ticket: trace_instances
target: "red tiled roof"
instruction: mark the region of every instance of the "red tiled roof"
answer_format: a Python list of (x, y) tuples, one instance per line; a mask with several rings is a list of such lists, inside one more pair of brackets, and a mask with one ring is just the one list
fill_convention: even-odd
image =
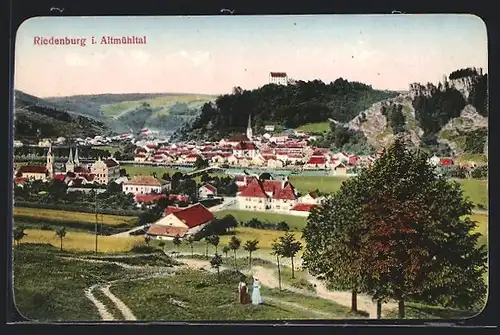
[(179, 234), (179, 237), (183, 237), (187, 234), (188, 229), (184, 227), (166, 226), (162, 225), (154, 224), (149, 227), (149, 228), (147, 232), (148, 235), (165, 236), (170, 237), (174, 237)]
[(82, 177), (86, 179), (86, 180), (90, 182), (94, 180), (95, 178), (95, 174), (83, 174)]
[(166, 197), (166, 195), (164, 194), (145, 194), (143, 195), (136, 195), (135, 200), (137, 202), (142, 203), (140, 202), (149, 203)]
[(270, 72), (271, 77), (287, 77), (287, 74), (284, 72)]
[(124, 184), (127, 185), (135, 185), (154, 186), (160, 186), (164, 184), (165, 182), (159, 179), (152, 176), (135, 176), (133, 179), (125, 181)]
[(196, 205), (188, 207), (180, 211), (175, 212), (170, 214), (175, 216), (190, 228), (195, 227), (213, 220), (214, 216), (208, 209), (201, 204), (196, 204)]
[(318, 205), (311, 204), (299, 203), (295, 205), (291, 210), (298, 211), (305, 211), (309, 212), (312, 208), (318, 206)]
[(210, 191), (212, 192), (216, 192), (217, 190), (217, 188), (212, 185), (207, 183), (208, 184), (205, 184), (201, 187), (204, 187)]
[(140, 153), (138, 154), (134, 157), (139, 158), (144, 158), (148, 156), (143, 153)]
[(18, 172), (25, 173), (37, 173), (44, 174), (48, 172), (46, 166), (28, 165), (24, 165), (19, 168)]
[(156, 148), (156, 145), (152, 144), (147, 144), (146, 147), (151, 149)]
[(245, 188), (246, 189), (247, 186), (245, 185), (241, 185), (243, 186), (238, 186), (238, 192), (242, 192)]
[(185, 195), (181, 195), (171, 194), (169, 196), (169, 200), (186, 201), (190, 200), (189, 199), (189, 196)]
[(325, 157), (313, 156), (311, 157), (310, 157), (306, 164), (325, 164), (326, 160), (326, 158)]
[(17, 177), (14, 179), (14, 183), (19, 184), (21, 184), (29, 180), (27, 178)]
[(201, 159), (201, 155), (195, 153), (192, 153), (188, 154), (186, 158), (196, 158), (200, 157)]
[(440, 165), (442, 166), (453, 165), (453, 160), (449, 158), (441, 158), (440, 161)]
[(64, 174), (56, 174), (54, 177), (54, 179), (62, 181), (66, 178), (66, 175)]
[(266, 193), (262, 184), (258, 181), (253, 181), (244, 188), (241, 192), (240, 196), (243, 197), (254, 197), (265, 198), (269, 198), (269, 197)]
[(226, 141), (229, 142), (233, 143), (240, 142), (248, 142), (249, 140), (249, 138), (244, 134), (242, 135), (238, 135), (233, 137)]
[(183, 210), (183, 208), (175, 206), (168, 206), (165, 210), (165, 216), (169, 215), (169, 214)]
[(104, 162), (108, 168), (110, 168), (115, 167), (119, 165), (119, 163), (115, 161), (116, 160), (109, 158), (111, 159), (108, 159), (104, 160)]
[(78, 166), (73, 169), (73, 171), (76, 173), (82, 174), (89, 173), (90, 173), (90, 170), (87, 168), (80, 166)]

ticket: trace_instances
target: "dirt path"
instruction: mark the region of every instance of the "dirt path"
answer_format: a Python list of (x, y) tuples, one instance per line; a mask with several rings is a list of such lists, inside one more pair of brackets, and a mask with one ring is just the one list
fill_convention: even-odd
[(97, 309), (102, 321), (111, 321), (115, 320), (115, 319), (111, 313), (107, 310), (106, 306), (93, 295), (92, 292), (97, 286), (97, 284), (92, 286), (85, 290), (85, 296), (94, 304)]
[(101, 288), (101, 291), (111, 300), (120, 311), (125, 319), (125, 320), (130, 321), (136, 321), (137, 319), (135, 316), (125, 303), (124, 303), (118, 298), (109, 291), (111, 284), (109, 284)]
[(320, 319), (330, 319), (335, 318), (335, 316), (329, 313), (324, 312), (305, 307), (297, 303), (290, 302), (279, 299), (273, 298), (266, 296), (262, 296), (264, 302), (271, 302), (278, 305), (282, 305), (291, 307), (304, 312), (309, 313), (314, 315)]

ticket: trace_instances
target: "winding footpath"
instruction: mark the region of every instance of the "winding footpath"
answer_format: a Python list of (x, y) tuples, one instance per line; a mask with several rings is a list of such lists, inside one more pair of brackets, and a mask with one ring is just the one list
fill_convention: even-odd
[[(144, 280), (172, 275), (177, 269), (170, 267), (166, 267), (130, 265), (118, 261), (120, 259), (142, 257), (147, 254), (140, 255), (126, 255), (106, 256), (106, 258), (113, 258), (117, 260), (105, 260), (92, 258), (62, 257), (63, 259), (102, 264), (112, 264), (134, 272), (132, 276), (99, 284), (95, 284), (84, 290), (84, 294), (94, 305), (103, 321), (118, 321), (122, 320), (133, 321), (137, 320), (132, 310), (121, 300), (111, 292), (112, 285), (119, 282)], [(284, 283), (281, 284), (282, 289), (305, 296), (322, 298), (350, 308), (351, 300), (351, 292), (333, 291), (328, 290), (323, 282), (308, 274), (307, 279), (315, 288), (316, 292), (296, 288)], [(262, 285), (271, 288), (278, 288), (279, 284), (274, 270), (263, 266), (254, 266), (250, 269), (241, 271), (247, 275), (259, 278)], [(289, 302), (273, 297), (263, 296), (265, 300), (275, 304), (294, 308), (311, 314), (320, 319), (326, 319), (339, 318), (334, 315), (303, 306), (297, 303)], [(208, 260), (188, 258), (174, 258), (180, 263), (192, 269), (201, 269), (215, 273)], [(368, 296), (358, 295), (358, 309), (368, 312), (370, 318), (376, 318), (376, 305)], [(387, 312), (397, 308), (396, 303), (388, 303), (383, 305), (382, 316), (387, 316)], [(100, 301), (93, 293), (95, 289), (99, 289), (109, 300), (109, 302)], [(112, 303), (122, 315), (113, 315), (106, 304)], [(191, 256), (191, 253), (179, 253), (184, 256)], [(230, 269), (223, 266), (220, 270)], [(265, 259), (275, 264), (271, 259)]]

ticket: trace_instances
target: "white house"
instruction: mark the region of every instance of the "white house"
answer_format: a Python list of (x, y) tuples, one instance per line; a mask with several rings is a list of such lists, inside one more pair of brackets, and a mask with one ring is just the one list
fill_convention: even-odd
[(434, 166), (439, 166), (440, 164), (440, 158), (435, 155), (434, 155), (428, 159), (428, 163)]
[(268, 131), (273, 132), (275, 130), (275, 126), (273, 125), (265, 125), (265, 131)]
[(135, 156), (134, 161), (137, 162), (145, 162), (147, 160), (148, 156), (147, 154), (143, 153), (139, 153)]
[(269, 75), (269, 84), (286, 85), (288, 84), (288, 77), (286, 73), (284, 72), (270, 72)]
[(198, 232), (199, 231), (214, 219), (214, 215), (205, 207), (200, 203), (184, 208), (167, 208), (165, 216), (151, 225), (147, 232), (147, 235), (157, 239), (172, 240), (177, 234), (181, 238), (185, 238)]
[(130, 180), (122, 182), (122, 191), (125, 193), (131, 193), (135, 195), (143, 194), (160, 193), (164, 191), (169, 191), (171, 188), (171, 183), (167, 181), (158, 179), (151, 176), (136, 176)]
[(240, 210), (253, 211), (259, 211), (288, 212), (299, 202), (294, 188), (288, 180), (263, 180), (253, 179), (237, 196), (238, 206)]
[(318, 196), (319, 195), (315, 192), (309, 192), (309, 193), (299, 198), (299, 203), (305, 204), (316, 205), (320, 204), (320, 203), (322, 200), (322, 198)]
[(208, 184), (205, 184), (199, 188), (199, 197), (202, 198), (209, 198), (215, 196), (217, 196), (217, 187), (216, 189), (213, 185), (206, 183)]

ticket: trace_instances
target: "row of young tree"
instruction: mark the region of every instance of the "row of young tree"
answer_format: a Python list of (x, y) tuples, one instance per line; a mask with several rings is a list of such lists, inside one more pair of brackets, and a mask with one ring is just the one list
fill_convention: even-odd
[(486, 285), (483, 278), (486, 269), (487, 251), (484, 245), (478, 246), (479, 233), (475, 232), (476, 223), (469, 218), (473, 205), (468, 199), (464, 199), (460, 185), (437, 175), (433, 168), (427, 163), (428, 157), (423, 151), (410, 151), (398, 137), (371, 169), (364, 170), (357, 176), (344, 181), (339, 191), (326, 199), (321, 208), (313, 209), (302, 233), (307, 245), (303, 257), (303, 265), (312, 274), (327, 281), (332, 288), (352, 291), (352, 310), (357, 311), (357, 293), (369, 294), (377, 303), (379, 312), (381, 304), (390, 301), (399, 301), (399, 318), (405, 318), (405, 302), (414, 301), (454, 308), (479, 309), (486, 299)]

